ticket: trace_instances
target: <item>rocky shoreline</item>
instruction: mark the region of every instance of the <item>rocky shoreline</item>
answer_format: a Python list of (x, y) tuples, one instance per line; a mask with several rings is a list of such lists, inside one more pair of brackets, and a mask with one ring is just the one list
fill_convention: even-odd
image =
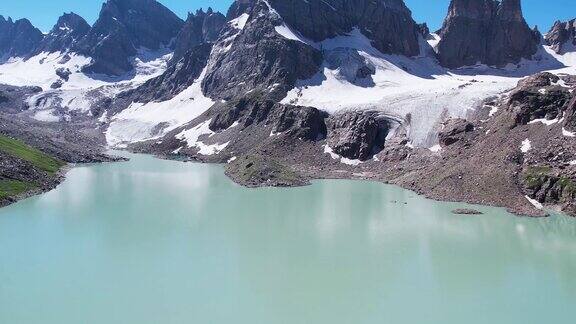
[(26, 198), (53, 190), (64, 181), (66, 173), (76, 164), (111, 162), (124, 160), (122, 158), (105, 155), (103, 142), (98, 136), (77, 131), (66, 125), (58, 125), (43, 123), (17, 118), (13, 115), (7, 116), (0, 114), (0, 207), (6, 206)]
[[(236, 182), (249, 187), (268, 186), (301, 186), (315, 179), (352, 179), (378, 181), (399, 186), (435, 200), (461, 202), (505, 208), (514, 214), (535, 217), (547, 216), (546, 206), (560, 206), (564, 213), (576, 216), (573, 207), (576, 203), (575, 178), (576, 142), (572, 136), (576, 107), (576, 98), (570, 91), (574, 80), (567, 76), (561, 81), (564, 86), (557, 86), (561, 79), (549, 73), (541, 73), (520, 82), (517, 87), (485, 102), (466, 119), (449, 119), (438, 126), (437, 146), (430, 148), (416, 148), (412, 146), (402, 123), (373, 111), (356, 111), (330, 115), (313, 108), (279, 104), (262, 99), (258, 94), (252, 94), (239, 101), (231, 101), (214, 107), (189, 124), (168, 134), (163, 141), (148, 141), (129, 146), (130, 150), (178, 159), (184, 157), (200, 162), (229, 164), (225, 173)], [(208, 134), (200, 134), (193, 146), (177, 135), (188, 129), (197, 129), (204, 125), (209, 127)], [(218, 143), (227, 143), (223, 150), (204, 155), (198, 143), (206, 147), (219, 147)], [(256, 159), (259, 163), (246, 162)]]

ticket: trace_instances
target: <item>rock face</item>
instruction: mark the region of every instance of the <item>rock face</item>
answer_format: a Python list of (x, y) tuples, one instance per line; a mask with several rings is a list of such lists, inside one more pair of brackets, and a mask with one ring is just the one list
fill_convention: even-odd
[(315, 108), (280, 104), (270, 100), (264, 99), (261, 94), (257, 93), (235, 100), (214, 108), (215, 113), (209, 126), (212, 131), (217, 132), (230, 128), (236, 122), (243, 128), (259, 124), (271, 126), (271, 134), (276, 134), (283, 133), (292, 138), (310, 141), (314, 141), (325, 138), (327, 130), (325, 120), (328, 115)]
[(215, 12), (210, 7), (206, 12), (199, 10), (194, 14), (189, 13), (188, 17), (182, 29), (178, 34), (175, 43), (174, 55), (172, 60), (174, 63), (179, 61), (188, 51), (199, 45), (206, 43), (212, 43), (216, 41), (220, 33), (226, 22), (226, 18), (222, 13)]
[(307, 79), (311, 77), (319, 70), (322, 60), (321, 52), (303, 43), (285, 38), (276, 32), (275, 27), (278, 23), (278, 17), (270, 10), (265, 2), (259, 0), (254, 6), (247, 18), (246, 24), (229, 23), (223, 32), (223, 36), (215, 45), (215, 50), (208, 65), (207, 73), (202, 85), (204, 93), (213, 98), (228, 99), (240, 97), (251, 91), (265, 91), (269, 93), (270, 98), (277, 99), (284, 97), (288, 90), (292, 89), (297, 79)]
[(551, 167), (528, 167), (523, 172), (522, 177), (524, 189), (531, 198), (543, 204), (550, 204), (561, 205), (563, 210), (576, 216), (576, 174), (563, 174), (555, 172)]
[(99, 18), (87, 35), (80, 43), (77, 48), (78, 52), (91, 57), (94, 61), (83, 69), (88, 73), (101, 73), (111, 75), (120, 75), (132, 69), (129, 58), (136, 55), (139, 49), (157, 50), (164, 46), (169, 46), (173, 39), (178, 34), (184, 22), (167, 8), (154, 0), (108, 0), (102, 7)]
[(566, 22), (557, 21), (545, 37), (547, 44), (551, 46), (556, 53), (561, 54), (567, 52), (576, 50), (576, 18)]
[(275, 187), (291, 187), (308, 185), (309, 182), (306, 178), (295, 172), (288, 166), (276, 160), (258, 155), (247, 155), (233, 161), (226, 166), (226, 174), (233, 179), (235, 182), (248, 187), (270, 186)]
[(26, 19), (22, 19), (14, 21), (10, 18), (6, 19), (2, 16), (0, 16), (0, 59), (14, 57), (23, 57), (32, 53), (38, 46), (44, 37), (41, 31), (36, 28)]
[(377, 113), (371, 112), (348, 112), (340, 115), (330, 116), (328, 124), (328, 137), (327, 142), (329, 147), (337, 154), (350, 159), (367, 160), (384, 148), (384, 145), (391, 128), (390, 121), (384, 118), (380, 118)]
[(340, 35), (344, 35), (357, 28), (372, 41), (374, 47), (386, 54), (400, 54), (408, 56), (414, 56), (419, 54), (419, 48), (418, 37), (420, 28), (411, 17), (411, 13), (402, 0), (334, 0), (330, 1), (318, 0), (299, 1), (269, 0), (268, 2), (289, 26), (305, 37), (314, 41), (320, 41)]
[(82, 17), (74, 13), (66, 13), (59, 18), (57, 24), (52, 29), (48, 35), (46, 35), (36, 50), (37, 53), (44, 52), (66, 52), (77, 45), (88, 33), (91, 27)]
[(564, 128), (570, 132), (575, 133), (576, 133), (576, 95), (573, 95), (573, 96), (567, 107), (565, 114), (566, 119), (564, 123)]
[(457, 118), (455, 119), (451, 119), (445, 124), (443, 129), (439, 133), (438, 137), (441, 145), (444, 146), (449, 146), (461, 140), (462, 136), (466, 133), (472, 132), (474, 129), (474, 125), (466, 120)]
[(325, 52), (324, 57), (329, 69), (336, 71), (340, 78), (344, 79), (354, 84), (362, 86), (368, 86), (373, 85), (373, 81), (369, 78), (376, 73), (376, 67), (371, 63), (356, 50), (355, 49), (337, 48), (337, 49)]
[(245, 13), (247, 13), (251, 12), (258, 1), (256, 0), (235, 0), (230, 7), (227, 13), (227, 20), (231, 20), (236, 18)]
[(42, 91), (41, 87), (20, 87), (0, 84), (0, 113), (17, 113), (28, 109), (30, 107), (25, 99), (29, 97)]
[(514, 112), (515, 119), (512, 126), (525, 125), (534, 120), (539, 119), (553, 120), (562, 118), (563, 115), (571, 96), (570, 92), (565, 88), (558, 85), (559, 77), (553, 74), (545, 72), (537, 74), (520, 81), (518, 86), (510, 95), (508, 102), (508, 109)]
[(523, 58), (528, 59), (537, 52), (540, 37), (538, 33), (530, 29), (523, 17), (521, 7), (520, 0), (452, 0), (450, 6), (448, 15), (440, 32), (441, 41), (438, 45), (438, 54), (440, 62), (445, 67), (454, 68), (482, 63), (492, 66), (503, 66), (509, 63), (516, 63)]
[(132, 92), (135, 94), (133, 101), (139, 102), (162, 101), (169, 100), (190, 86), (200, 75), (206, 64), (212, 48), (211, 44), (206, 43), (194, 47), (186, 53), (184, 57), (180, 59), (178, 63), (170, 65), (166, 71), (161, 75), (146, 82)]

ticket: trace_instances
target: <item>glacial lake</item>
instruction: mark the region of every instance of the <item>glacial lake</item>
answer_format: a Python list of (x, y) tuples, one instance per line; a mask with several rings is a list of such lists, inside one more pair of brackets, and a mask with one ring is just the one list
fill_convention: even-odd
[(576, 220), (563, 216), (535, 219), (513, 217), (499, 208), (475, 207), (487, 214), (468, 217), (450, 214), (452, 209), (470, 206), (430, 201), (408, 191), (378, 183), (345, 181), (317, 181), (310, 187), (291, 189), (245, 189), (226, 179), (221, 166), (166, 161), (143, 155), (130, 155), (131, 162), (75, 167), (58, 189), (0, 210), (0, 324), (126, 324), (137, 323), (260, 324), (311, 324), (502, 323), (573, 323), (576, 316)]

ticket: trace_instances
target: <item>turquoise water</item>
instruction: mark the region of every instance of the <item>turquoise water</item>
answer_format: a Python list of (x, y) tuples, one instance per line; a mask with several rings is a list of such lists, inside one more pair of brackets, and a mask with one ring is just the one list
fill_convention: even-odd
[(35, 323), (50, 324), (107, 323), (248, 323), (331, 323), (443, 323), (573, 323), (576, 316), (576, 220), (561, 216), (545, 219), (515, 218), (498, 209), (477, 207), (488, 214), (481, 216), (455, 216), (449, 211), (466, 205), (434, 202), (398, 188), (375, 183), (343, 181), (320, 181), (306, 188), (249, 190), (235, 185), (224, 176), (221, 167), (158, 160), (148, 156), (132, 156), (131, 162), (77, 167), (70, 172), (67, 180), (56, 190), (0, 210), (0, 324)]

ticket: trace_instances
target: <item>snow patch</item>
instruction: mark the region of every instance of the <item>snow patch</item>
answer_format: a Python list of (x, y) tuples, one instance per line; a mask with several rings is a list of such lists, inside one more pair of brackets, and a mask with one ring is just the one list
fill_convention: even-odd
[(39, 111), (34, 114), (33, 117), (36, 120), (46, 122), (58, 122), (60, 121), (60, 117), (54, 115), (52, 110), (42, 110), (44, 111)]
[(243, 30), (249, 18), (250, 17), (248, 13), (244, 13), (238, 17), (234, 19), (229, 22), (229, 25), (236, 29), (241, 30)]
[(495, 106), (491, 106), (491, 109), (489, 113), (489, 117), (492, 117), (498, 112), (499, 108)]
[(199, 149), (198, 154), (205, 155), (212, 155), (217, 154), (224, 150), (229, 144), (229, 142), (222, 144), (217, 144), (207, 145), (198, 139), (202, 136), (207, 135), (210, 137), (215, 134), (209, 127), (211, 120), (208, 120), (188, 130), (186, 130), (175, 136), (175, 138), (186, 142), (189, 148), (195, 147)]
[(429, 148), (430, 151), (436, 153), (440, 152), (442, 149), (441, 145), (437, 144), (438, 145), (435, 145)]
[(562, 128), (562, 132), (563, 136), (568, 137), (576, 137), (576, 133), (572, 132), (569, 131), (564, 128)]
[(337, 160), (344, 164), (353, 166), (357, 166), (363, 163), (363, 162), (357, 159), (349, 159), (341, 156), (334, 152), (332, 148), (327, 144), (324, 147), (324, 153), (330, 155), (332, 159)]
[(532, 148), (531, 141), (528, 139), (527, 139), (523, 141), (520, 147), (520, 149), (522, 153), (526, 153), (530, 151)]
[(529, 122), (529, 124), (533, 124), (540, 123), (544, 124), (548, 126), (550, 126), (559, 122), (561, 122), (561, 119), (559, 118), (553, 119), (551, 120), (543, 118), (544, 119), (536, 119)]
[(161, 102), (137, 103), (132, 103), (129, 107), (112, 118), (110, 125), (106, 133), (106, 138), (109, 145), (114, 147), (122, 143), (130, 143), (148, 140), (161, 137), (173, 130), (188, 123), (202, 114), (214, 104), (213, 100), (204, 96), (201, 89), (201, 83), (206, 72), (206, 68), (194, 83), (188, 88), (173, 98), (169, 100)]
[(541, 203), (536, 200), (529, 197), (530, 196), (525, 196), (526, 199), (535, 207), (540, 210), (544, 208), (544, 207)]

